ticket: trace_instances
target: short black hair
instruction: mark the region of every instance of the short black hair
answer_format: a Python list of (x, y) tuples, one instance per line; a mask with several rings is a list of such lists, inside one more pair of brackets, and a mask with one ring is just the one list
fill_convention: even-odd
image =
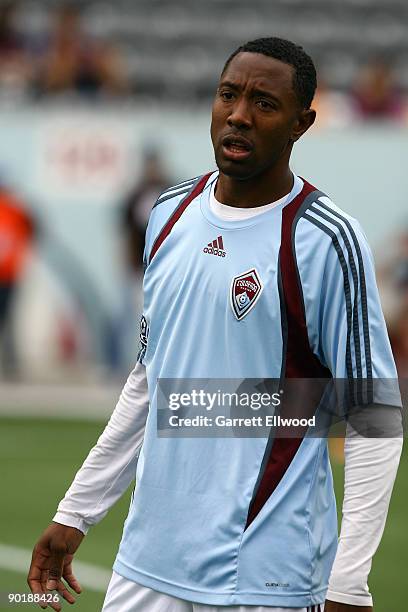
[(303, 109), (310, 108), (317, 86), (317, 79), (315, 66), (313, 61), (300, 45), (297, 45), (291, 41), (275, 37), (267, 37), (265, 38), (259, 38), (248, 42), (240, 46), (230, 55), (225, 64), (222, 73), (223, 74), (234, 57), (242, 52), (258, 53), (278, 60), (294, 67), (293, 88)]

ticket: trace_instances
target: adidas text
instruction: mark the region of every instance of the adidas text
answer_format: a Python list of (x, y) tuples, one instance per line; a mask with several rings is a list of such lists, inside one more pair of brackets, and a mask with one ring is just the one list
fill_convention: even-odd
[(224, 257), (226, 256), (226, 252), (222, 250), (216, 248), (210, 247), (204, 247), (203, 252), (208, 254), (212, 254), (220, 257)]

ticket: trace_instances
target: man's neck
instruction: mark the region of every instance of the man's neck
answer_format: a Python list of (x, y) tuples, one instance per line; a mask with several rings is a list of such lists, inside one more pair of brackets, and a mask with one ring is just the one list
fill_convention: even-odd
[(265, 205), (280, 199), (289, 193), (292, 189), (294, 182), (294, 177), (289, 167), (287, 167), (285, 172), (281, 172), (276, 176), (269, 172), (267, 176), (259, 176), (246, 180), (238, 180), (230, 176), (225, 175), (220, 171), (215, 193), (217, 200), (222, 203), (241, 208), (252, 208)]

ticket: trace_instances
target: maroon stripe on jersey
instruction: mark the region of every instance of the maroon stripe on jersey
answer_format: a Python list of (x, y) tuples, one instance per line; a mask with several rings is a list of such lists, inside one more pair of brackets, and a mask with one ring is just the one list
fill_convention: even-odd
[[(292, 231), (296, 216), (306, 197), (317, 189), (305, 181), (303, 188), (297, 197), (282, 210), (281, 241), (279, 263), (281, 272), (284, 307), (286, 315), (286, 353), (283, 357), (282, 381), (287, 378), (327, 378), (331, 374), (321, 364), (310, 348), (302, 296), (295, 258)], [(246, 527), (250, 525), (279, 484), (291, 463), (302, 442), (303, 437), (284, 438), (278, 427), (275, 433), (275, 437), (269, 451), (269, 457), (264, 457), (263, 472), (258, 483), (249, 509)], [(311, 417), (314, 413), (317, 404), (312, 405), (313, 393), (309, 393), (311, 405), (301, 408), (305, 417), (305, 409), (311, 411)], [(285, 407), (283, 406), (280, 416), (285, 416)]]
[(224, 250), (223, 240), (222, 236), (219, 236), (218, 239), (218, 247), (220, 250)]
[(212, 241), (212, 245), (214, 248), (218, 248), (218, 246), (217, 239), (215, 239)]
[(191, 192), (182, 200), (180, 204), (172, 214), (154, 242), (150, 256), (149, 263), (150, 263), (160, 247), (171, 232), (175, 224), (180, 218), (188, 206), (203, 190), (209, 177), (211, 176), (212, 172), (210, 172), (202, 177)]
[(305, 181), (302, 191), (294, 201), (283, 209), (280, 254), (280, 264), (282, 275), (282, 281), (287, 320), (288, 330), (285, 370), (285, 378), (313, 378), (319, 376), (323, 376), (321, 364), (310, 348), (302, 297), (294, 251), (294, 245), (292, 241), (292, 228), (297, 213), (305, 198), (316, 189)]

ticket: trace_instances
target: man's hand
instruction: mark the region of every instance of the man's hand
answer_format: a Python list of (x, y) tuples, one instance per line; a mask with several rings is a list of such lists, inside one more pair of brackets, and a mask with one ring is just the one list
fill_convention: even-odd
[[(73, 556), (85, 536), (82, 532), (74, 528), (55, 523), (51, 523), (41, 536), (34, 548), (27, 581), (32, 593), (41, 595), (56, 590), (67, 602), (74, 604), (75, 598), (65, 585), (62, 578), (77, 594), (81, 593), (81, 588), (72, 571), (72, 564)], [(48, 605), (57, 612), (61, 611), (61, 604), (40, 602), (41, 608), (45, 609)]]
[(342, 603), (334, 602), (326, 600), (324, 607), (324, 612), (373, 612), (373, 608), (370, 606), (360, 606), (350, 605)]

